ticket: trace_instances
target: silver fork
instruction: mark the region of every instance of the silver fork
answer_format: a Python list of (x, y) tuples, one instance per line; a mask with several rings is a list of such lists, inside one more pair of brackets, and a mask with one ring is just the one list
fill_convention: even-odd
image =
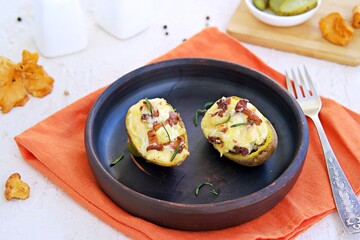
[(310, 77), (304, 65), (304, 76), (301, 72), (299, 68), (297, 68), (297, 76), (293, 70), (291, 70), (293, 82), (286, 71), (286, 81), (288, 90), (297, 100), (305, 115), (312, 119), (317, 129), (319, 137), (321, 141), (322, 147), (325, 157), (328, 172), (335, 204), (341, 220), (346, 229), (350, 233), (360, 233), (360, 204), (339, 163), (326, 136), (318, 115), (322, 105), (321, 99), (316, 90)]

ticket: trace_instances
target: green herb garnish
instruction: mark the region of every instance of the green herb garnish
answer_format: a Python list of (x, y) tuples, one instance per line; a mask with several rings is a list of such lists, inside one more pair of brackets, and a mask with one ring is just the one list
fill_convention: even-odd
[(208, 102), (204, 104), (204, 108), (207, 109), (210, 107), (215, 103), (213, 102)]
[(135, 148), (131, 142), (128, 142), (127, 145), (128, 151), (135, 157), (140, 157), (139, 153), (137, 152)]
[(115, 165), (123, 159), (124, 155), (125, 154), (122, 154), (119, 156), (110, 163), (110, 167), (114, 166)]
[(196, 126), (198, 126), (198, 122), (199, 114), (202, 113), (206, 113), (207, 109), (197, 109), (195, 113), (194, 120), (195, 127)]
[[(213, 184), (208, 182), (204, 182), (200, 184), (196, 187), (195, 191), (195, 195), (198, 196), (200, 190), (203, 186), (208, 185), (213, 187)], [(210, 192), (211, 193), (215, 195), (219, 194), (215, 191), (214, 187)]]
[(151, 104), (148, 99), (149, 98), (145, 98), (146, 103), (151, 115), (153, 115), (153, 112)]
[(194, 125), (197, 126), (198, 126), (198, 122), (199, 114), (201, 114), (206, 113), (206, 112), (210, 106), (211, 107), (214, 103), (215, 102), (208, 102), (204, 104), (204, 109), (198, 109), (195, 111), (194, 120)]
[(198, 120), (199, 114), (199, 110), (200, 109), (196, 110), (194, 117), (194, 122), (195, 126), (198, 126)]
[(173, 161), (180, 150), (180, 143), (175, 149), (173, 154), (172, 155), (171, 159), (170, 160), (171, 163)]
[(231, 115), (232, 114), (229, 114), (226, 120), (223, 122), (215, 124), (215, 126), (220, 126), (218, 125), (224, 124), (230, 121)]
[(171, 139), (169, 134), (166, 128), (163, 123), (161, 123), (163, 128), (164, 128), (169, 140), (170, 143), (171, 141)]
[(245, 125), (252, 125), (253, 123), (251, 120), (250, 122), (242, 123), (237, 123), (230, 126), (231, 128), (236, 127), (242, 126)]
[(218, 194), (215, 190), (216, 189), (212, 189), (211, 191), (210, 189), (210, 193), (211, 193), (215, 195), (219, 195)]

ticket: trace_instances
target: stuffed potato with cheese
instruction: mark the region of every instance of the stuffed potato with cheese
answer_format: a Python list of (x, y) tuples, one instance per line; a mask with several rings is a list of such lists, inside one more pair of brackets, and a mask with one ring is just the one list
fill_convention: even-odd
[(180, 165), (190, 154), (188, 150), (188, 142), (187, 133), (183, 122), (180, 116), (166, 100), (162, 98), (146, 99), (145, 97), (129, 108), (126, 117), (126, 127), (130, 142), (138, 154), (147, 161), (161, 166), (170, 167)]
[(269, 159), (275, 150), (278, 142), (276, 131), (270, 122), (260, 113), (258, 109), (247, 100), (236, 96), (223, 97), (215, 102), (207, 111), (201, 122), (201, 127), (205, 136), (212, 145), (219, 151), (220, 155), (225, 157), (237, 163), (248, 166), (259, 166)]

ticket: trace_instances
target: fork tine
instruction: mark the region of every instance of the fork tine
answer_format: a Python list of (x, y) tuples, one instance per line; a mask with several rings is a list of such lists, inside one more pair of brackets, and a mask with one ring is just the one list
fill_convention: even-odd
[(304, 97), (310, 97), (310, 94), (309, 89), (306, 82), (307, 82), (309, 81), (305, 81), (303, 75), (301, 73), (299, 68), (297, 68), (298, 74), (301, 81), (301, 85), (303, 90)]
[(314, 85), (312, 80), (305, 66), (302, 67), (304, 67), (304, 71), (307, 79), (308, 81), (307, 80), (309, 88), (309, 89), (314, 97), (319, 97), (319, 96)]
[(300, 87), (299, 85), (299, 81), (296, 76), (292, 68), (291, 70), (293, 79), (295, 88), (295, 92), (296, 92), (297, 99), (301, 99), (304, 98)]
[(295, 94), (293, 89), (292, 82), (287, 72), (288, 71), (285, 71), (286, 81), (287, 89), (290, 94), (295, 97)]

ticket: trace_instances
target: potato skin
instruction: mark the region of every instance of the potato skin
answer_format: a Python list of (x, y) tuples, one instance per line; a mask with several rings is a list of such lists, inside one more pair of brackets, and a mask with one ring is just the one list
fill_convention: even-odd
[[(201, 124), (202, 129), (205, 136), (212, 145), (219, 151), (220, 155), (225, 157), (239, 164), (247, 166), (259, 166), (269, 159), (277, 147), (278, 143), (278, 138), (275, 129), (267, 118), (253, 105), (246, 99), (236, 96), (232, 96), (228, 97), (223, 97), (218, 100), (208, 109), (203, 118)], [(260, 136), (253, 138), (251, 132), (242, 131), (238, 132), (229, 130), (238, 122), (245, 123), (250, 121), (253, 121), (253, 125), (257, 125), (255, 130), (265, 133)], [(248, 149), (248, 154), (244, 155), (240, 152), (233, 151), (233, 147), (240, 143), (239, 147), (243, 147)], [(219, 111), (223, 113), (220, 119), (216, 119)], [(237, 107), (238, 109), (245, 108), (242, 110), (236, 110)], [(244, 107), (244, 100), (247, 102)], [(229, 117), (224, 121), (225, 116)], [(219, 142), (214, 142), (217, 138)], [(246, 148), (250, 145), (250, 148)]]
[[(132, 118), (130, 108), (126, 115), (126, 120), (125, 120), (127, 135), (128, 133), (129, 140), (132, 145), (138, 154), (138, 155), (144, 159), (148, 162), (161, 166), (166, 167), (174, 167), (179, 165), (184, 162), (189, 155), (190, 154), (177, 154), (176, 158), (173, 161), (169, 161), (170, 157), (168, 156), (160, 156), (156, 159), (152, 159), (147, 157), (140, 151), (141, 145), (135, 143), (134, 138), (134, 134), (131, 130), (130, 124), (132, 120)], [(185, 144), (184, 149), (184, 150), (188, 151), (188, 138), (187, 134), (185, 130), (185, 134), (181, 135), (184, 139)], [(185, 126), (181, 118), (179, 112), (178, 115), (178, 124), (185, 129), (185, 128)], [(165, 104), (173, 110), (174, 110), (172, 106), (168, 103)], [(145, 144), (145, 142), (141, 142), (140, 144)], [(144, 137), (147, 138), (146, 134)], [(141, 102), (142, 100), (138, 101)], [(135, 106), (136, 104), (132, 105)]]
[[(181, 158), (177, 158), (175, 159), (171, 162), (160, 161), (156, 161), (151, 159), (148, 159), (139, 152), (138, 148), (132, 141), (130, 135), (131, 137), (131, 132), (130, 134), (127, 127), (127, 131), (129, 138), (129, 140), (132, 145), (140, 157), (144, 159), (148, 162), (161, 166), (166, 167), (173, 167), (181, 165), (184, 162), (188, 156), (185, 155)], [(185, 147), (184, 149), (188, 150), (188, 138), (187, 134), (184, 135), (185, 143)], [(184, 126), (184, 124), (179, 114), (179, 120), (181, 125)], [(127, 119), (128, 117), (128, 113), (126, 117)]]
[(258, 166), (262, 164), (268, 160), (271, 156), (277, 147), (278, 143), (278, 138), (275, 130), (272, 124), (268, 121), (266, 123), (269, 129), (269, 133), (271, 133), (271, 137), (270, 137), (266, 139), (265, 148), (261, 148), (261, 147), (256, 151), (255, 152), (245, 156), (242, 155), (229, 152), (224, 154), (225, 157), (239, 164), (252, 167)]

